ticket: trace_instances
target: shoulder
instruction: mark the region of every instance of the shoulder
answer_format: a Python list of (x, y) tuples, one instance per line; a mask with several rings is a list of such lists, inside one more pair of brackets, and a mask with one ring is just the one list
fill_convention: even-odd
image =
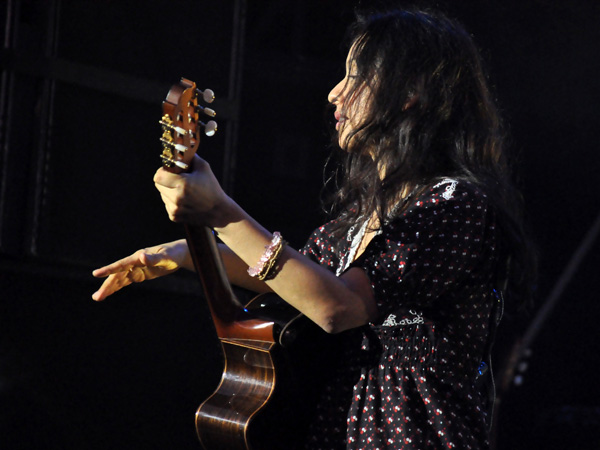
[(458, 234), (487, 233), (486, 229), (495, 228), (495, 213), (486, 194), (482, 188), (468, 181), (451, 178), (445, 178), (434, 181), (427, 186), (418, 190), (409, 200), (407, 204), (383, 228), (383, 234), (390, 238), (405, 239), (410, 235), (427, 239), (447, 237), (448, 231), (452, 235)]
[(309, 238), (308, 243), (313, 243), (319, 245), (323, 243), (327, 242), (332, 239), (332, 232), (335, 226), (336, 226), (337, 220), (332, 220), (314, 229)]
[(402, 209), (399, 215), (395, 217), (394, 221), (404, 218), (419, 216), (427, 216), (452, 215), (470, 213), (474, 214), (479, 211), (482, 214), (487, 212), (490, 208), (490, 203), (488, 197), (483, 189), (469, 181), (452, 178), (445, 178), (432, 182), (427, 186), (418, 190), (414, 197), (409, 198), (407, 205)]
[(463, 205), (467, 206), (472, 204), (487, 205), (488, 199), (484, 190), (473, 183), (469, 181), (452, 178), (445, 178), (438, 181), (432, 182), (429, 186), (422, 190), (418, 196), (412, 201), (415, 206), (436, 205), (444, 206), (451, 205), (455, 207)]
[(333, 236), (332, 231), (335, 226), (335, 220), (327, 223), (319, 227), (312, 232), (305, 244), (303, 248), (300, 249), (300, 252), (322, 265), (331, 266), (333, 267), (338, 258), (338, 248), (339, 244)]

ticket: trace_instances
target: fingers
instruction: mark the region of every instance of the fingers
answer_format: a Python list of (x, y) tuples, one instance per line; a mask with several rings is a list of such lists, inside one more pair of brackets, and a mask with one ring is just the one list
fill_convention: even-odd
[(197, 155), (199, 154), (195, 154), (193, 159), (192, 162), (192, 170), (195, 172), (199, 172), (204, 171), (211, 168), (208, 162)]
[[(157, 247), (155, 252), (142, 252), (139, 257), (141, 263), (142, 272), (146, 266), (146, 268), (154, 268), (152, 267), (162, 268), (166, 270), (175, 270), (179, 268), (179, 264), (172, 259), (165, 248), (161, 247)], [(148, 276), (145, 272), (144, 275), (146, 277)]]
[(143, 262), (139, 259), (142, 252), (141, 250), (127, 257), (112, 263), (106, 266), (97, 269), (92, 272), (93, 277), (102, 278), (119, 272), (126, 271), (134, 267), (143, 265)]
[(91, 273), (94, 277), (101, 278), (107, 277), (98, 290), (91, 297), (96, 301), (100, 301), (124, 287), (135, 281), (136, 268), (142, 268), (144, 264), (140, 256), (145, 252), (141, 250), (129, 256), (113, 263), (95, 270)]
[(165, 275), (179, 269), (181, 263), (185, 256), (185, 250), (187, 246), (181, 247), (180, 242), (175, 242), (161, 245), (140, 250), (129, 256), (101, 268), (97, 269), (92, 272), (93, 276), (100, 278), (106, 278), (99, 289), (91, 297), (97, 301), (101, 301), (124, 287), (134, 283), (138, 283)]
[[(154, 183), (166, 188), (177, 189), (181, 189), (186, 179), (190, 174), (186, 173), (176, 174), (168, 171), (161, 167), (156, 172), (153, 179)], [(196, 154), (192, 162), (192, 172), (202, 173), (210, 171), (210, 165)]]
[(92, 295), (92, 299), (96, 301), (101, 301), (126, 286), (132, 283), (132, 279), (129, 277), (132, 271), (128, 271), (110, 275), (103, 283), (99, 289)]
[(162, 186), (166, 188), (179, 188), (182, 183), (182, 179), (186, 174), (175, 174), (168, 171), (161, 167), (156, 172), (153, 179), (154, 183), (158, 185)]
[(180, 200), (182, 191), (184, 186), (184, 182), (181, 176), (172, 174), (161, 168), (155, 174), (154, 179), (155, 187), (159, 192), (170, 219), (175, 222), (177, 221), (174, 212), (178, 210), (178, 204)]
[(92, 299), (96, 301), (100, 301), (113, 294), (123, 288), (133, 283), (138, 283), (144, 281), (147, 277), (145, 271), (145, 267), (136, 266), (124, 271), (120, 271), (109, 275), (98, 290), (92, 295)]

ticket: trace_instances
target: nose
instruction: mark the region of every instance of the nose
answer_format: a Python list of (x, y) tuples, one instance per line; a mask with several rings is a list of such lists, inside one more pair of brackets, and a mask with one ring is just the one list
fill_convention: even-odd
[(344, 84), (344, 80), (342, 80), (332, 89), (328, 95), (328, 101), (333, 104), (337, 104), (341, 102), (343, 99), (342, 97)]

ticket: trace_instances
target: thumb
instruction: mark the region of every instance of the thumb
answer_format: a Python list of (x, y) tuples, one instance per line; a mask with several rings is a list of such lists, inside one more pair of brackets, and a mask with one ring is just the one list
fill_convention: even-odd
[(140, 260), (144, 266), (149, 267), (160, 267), (164, 269), (172, 271), (178, 269), (179, 265), (165, 249), (161, 248), (158, 252), (143, 252), (140, 256)]
[(140, 255), (140, 261), (144, 266), (149, 267), (153, 267), (159, 265), (161, 261), (164, 257), (164, 255), (158, 253), (154, 253), (144, 252)]

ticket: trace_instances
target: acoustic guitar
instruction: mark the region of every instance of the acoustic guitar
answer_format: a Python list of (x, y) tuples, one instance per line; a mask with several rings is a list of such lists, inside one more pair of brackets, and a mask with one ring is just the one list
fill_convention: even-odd
[[(322, 350), (328, 337), (324, 332), (298, 312), (273, 294), (262, 295), (243, 305), (235, 295), (228, 281), (213, 232), (209, 228), (186, 225), (187, 241), (223, 351), (225, 363), (221, 381), (214, 393), (199, 406), (196, 415), (196, 430), (202, 446), (207, 450), (266, 450), (302, 448), (309, 423), (314, 416), (314, 405), (319, 394), (319, 380), (324, 379), (326, 353)], [(192, 160), (197, 151), (202, 131), (209, 136), (216, 132), (217, 124), (211, 120), (204, 124), (200, 119), (201, 115), (215, 117), (214, 110), (200, 105), (198, 101), (212, 102), (214, 95), (211, 90), (200, 91), (192, 81), (182, 78), (180, 82), (172, 87), (163, 103), (162, 130), (162, 165), (171, 172), (179, 173), (191, 170)]]

